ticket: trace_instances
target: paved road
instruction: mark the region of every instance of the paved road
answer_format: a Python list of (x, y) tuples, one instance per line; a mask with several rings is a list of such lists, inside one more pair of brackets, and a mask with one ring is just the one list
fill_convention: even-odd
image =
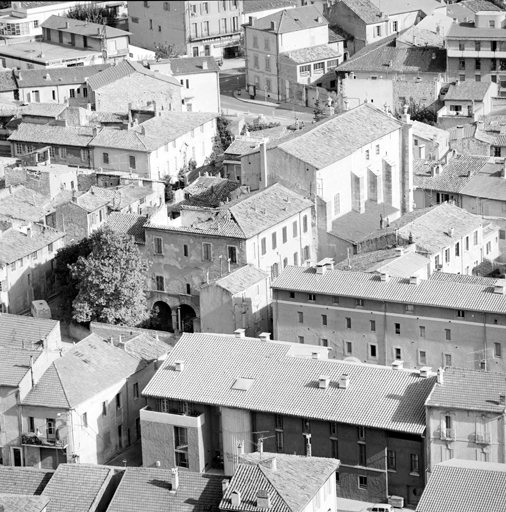
[(312, 122), (313, 115), (309, 108), (306, 112), (294, 111), (295, 110), (279, 107), (273, 103), (272, 107), (258, 104), (243, 102), (234, 97), (233, 94), (239, 88), (244, 89), (245, 85), (245, 79), (244, 68), (236, 68), (220, 72), (221, 109), (226, 113), (237, 113), (253, 118), (261, 114), (270, 120), (274, 120), (286, 125), (294, 123), (296, 117), (307, 124)]

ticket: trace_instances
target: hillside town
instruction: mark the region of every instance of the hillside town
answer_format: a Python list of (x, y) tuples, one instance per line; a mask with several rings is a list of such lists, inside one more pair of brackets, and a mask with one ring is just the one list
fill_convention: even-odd
[(506, 32), (506, 0), (186, 0), (182, 1), (80, 0), (76, 1), (0, 1), (0, 512), (497, 512), (506, 511)]

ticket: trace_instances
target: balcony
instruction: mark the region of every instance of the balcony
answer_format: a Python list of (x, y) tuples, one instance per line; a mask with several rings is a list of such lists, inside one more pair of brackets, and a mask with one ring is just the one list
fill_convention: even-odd
[(141, 421), (159, 423), (181, 427), (192, 428), (201, 428), (205, 423), (205, 415), (202, 413), (193, 413), (196, 415), (187, 415), (175, 412), (160, 412), (152, 410), (149, 406), (145, 406), (140, 412)]
[(455, 440), (455, 430), (450, 428), (442, 428), (440, 434), (440, 439), (442, 440), (451, 441)]
[(233, 30), (227, 30), (222, 32), (218, 30), (219, 31), (209, 31), (205, 34), (199, 34), (191, 33), (189, 37), (189, 41), (191, 42), (208, 39), (212, 38), (231, 37), (236, 35), (240, 37), (241, 31), (238, 27), (237, 29)]
[(21, 444), (25, 446), (34, 446), (47, 447), (62, 448), (66, 448), (67, 444), (67, 439), (62, 439), (50, 438), (42, 436), (38, 436), (35, 434), (23, 434), (21, 437)]
[(480, 433), (476, 432), (471, 435), (471, 442), (482, 445), (489, 445), (491, 442), (491, 438), (490, 433)]
[(448, 48), (447, 51), (447, 56), (450, 58), (472, 58), (476, 59), (481, 58), (488, 58), (497, 59), (506, 58), (506, 50), (498, 50), (494, 51), (488, 50), (480, 50), (468, 49), (462, 50), (455, 48)]

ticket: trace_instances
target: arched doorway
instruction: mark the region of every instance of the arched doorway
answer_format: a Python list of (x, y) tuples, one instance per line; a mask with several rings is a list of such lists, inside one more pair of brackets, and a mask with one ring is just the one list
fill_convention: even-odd
[(181, 331), (186, 332), (193, 333), (194, 331), (193, 319), (196, 317), (196, 313), (192, 307), (186, 304), (182, 304), (179, 309), (180, 309), (180, 315)]
[(158, 301), (154, 303), (152, 310), (152, 319), (151, 328), (153, 329), (166, 331), (173, 332), (172, 319), (172, 313), (171, 309), (164, 301)]

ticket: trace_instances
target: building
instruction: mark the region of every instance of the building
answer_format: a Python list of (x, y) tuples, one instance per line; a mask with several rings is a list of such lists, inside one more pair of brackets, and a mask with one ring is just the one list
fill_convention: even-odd
[(133, 171), (140, 176), (157, 180), (170, 177), (172, 181), (177, 181), (179, 172), (193, 159), (198, 167), (202, 166), (207, 157), (212, 154), (213, 139), (216, 134), (216, 119), (219, 113), (177, 112), (154, 111), (142, 122), (130, 122), (127, 129), (120, 130), (105, 127), (98, 131), (89, 145), (95, 166), (107, 170), (122, 171), (126, 173)]
[(0, 464), (0, 493), (4, 495), (9, 494), (40, 495), (53, 475), (55, 471), (47, 469), (39, 469), (22, 467), (4, 466)]
[(451, 366), (473, 369), (492, 368), (496, 371), (503, 371), (502, 359), (494, 355), (490, 349), (493, 343), (504, 344), (502, 331), (505, 320), (503, 310), (505, 301), (502, 293), (502, 282), (490, 278), (436, 273), (427, 280), (417, 278), (397, 278), (384, 274), (333, 270), (328, 262), (323, 261), (311, 269), (288, 267), (272, 285), (274, 338), (329, 347), (333, 358), (346, 358), (376, 364), (398, 364), (413, 368)]
[(128, 467), (125, 471), (106, 512), (122, 512), (133, 509), (141, 509), (147, 512), (159, 512), (161, 503), (169, 511), (177, 510), (181, 512), (196, 512), (204, 509), (213, 512), (218, 512), (221, 498), (223, 494), (222, 485), (223, 476), (189, 471), (180, 471), (175, 467), (170, 469), (150, 468), (146, 467), (138, 468)]
[(103, 71), (99, 74), (90, 75), (86, 80), (88, 91), (88, 101), (96, 111), (107, 112), (128, 112), (132, 109), (141, 109), (150, 104), (155, 104), (159, 110), (178, 111), (183, 110), (181, 105), (182, 99), (181, 93), (182, 85), (174, 77), (158, 72), (156, 73), (133, 61), (124, 61)]
[(129, 28), (132, 34), (131, 38), (132, 44), (155, 51), (157, 45), (169, 45), (177, 51), (194, 57), (205, 56), (211, 56), (220, 59), (238, 56), (241, 36), (241, 28), (240, 23), (243, 10), (243, 0), (226, 0), (220, 2), (196, 1), (160, 2), (152, 1), (147, 3), (140, 3), (133, 1), (128, 2)]
[[(450, 134), (445, 130), (417, 121), (412, 122), (413, 142), (413, 157), (416, 159), (425, 159), (438, 162), (444, 159), (448, 160), (448, 154), (450, 147)], [(415, 169), (417, 162), (414, 162)], [(415, 203), (416, 201), (416, 191), (415, 193)]]
[(92, 194), (109, 200), (108, 207), (109, 212), (117, 211), (121, 213), (134, 214), (140, 215), (143, 212), (161, 206), (165, 201), (163, 191), (158, 190), (154, 190), (147, 186), (140, 186), (133, 184), (105, 188), (93, 186), (89, 189)]
[(62, 341), (59, 321), (50, 319), (34, 318), (30, 316), (25, 316), (3, 313), (0, 316), (0, 346), (9, 348), (43, 350), (59, 352), (62, 347), (61, 342)]
[(506, 12), (500, 11), (485, 10), (476, 12), (472, 21), (455, 22), (450, 29), (446, 37), (447, 59), (447, 72), (450, 80), (463, 82), (467, 80), (473, 81), (494, 82), (498, 84), (500, 97), (504, 95), (504, 84), (500, 74), (506, 69), (506, 62), (502, 60), (506, 49), (506, 39), (503, 34), (502, 30), (506, 23)]
[[(296, 90), (292, 90), (302, 76), (306, 85), (308, 76), (315, 79), (315, 75), (323, 75), (330, 68), (337, 67), (338, 52), (327, 45), (329, 41), (328, 23), (314, 5), (280, 11), (260, 19), (250, 18), (249, 24), (244, 25), (246, 57), (246, 83), (250, 96), (258, 95), (266, 100), (270, 99), (287, 101), (296, 95)], [(299, 86), (300, 91), (304, 94), (305, 88)]]
[(153, 71), (173, 76), (180, 81), (182, 87), (181, 94), (183, 106), (181, 110), (191, 112), (221, 112), (219, 73), (219, 67), (216, 61), (213, 57), (187, 57), (183, 58), (166, 59), (148, 62), (149, 69)]
[[(245, 265), (253, 265), (275, 277), (287, 264), (304, 265), (315, 261), (314, 234), (311, 222), (312, 203), (286, 187), (276, 184), (268, 188), (219, 207), (210, 208), (201, 204), (185, 205), (172, 209), (165, 207), (151, 215), (144, 227), (145, 237), (144, 256), (153, 262), (150, 270), (152, 274), (147, 292), (149, 304), (159, 310), (159, 315), (169, 330), (186, 331), (199, 331), (201, 314), (200, 291), (203, 286)], [(255, 301), (265, 301), (261, 291), (254, 287), (251, 292)]]
[[(427, 469), (432, 480), (431, 472), (441, 463), (451, 459), (461, 459), (494, 463), (505, 463), (505, 426), (503, 421), (496, 421), (505, 415), (506, 396), (504, 390), (504, 373), (493, 373), (500, 367), (496, 365), (490, 365), (492, 372), (459, 368), (439, 368), (437, 383), (426, 402), (427, 436)], [(502, 358), (501, 343), (490, 345), (489, 353), (497, 358)]]
[(279, 453), (266, 453), (259, 451), (252, 453), (240, 455), (238, 467), (226, 488), (220, 506), (221, 511), (242, 509), (250, 503), (256, 503), (256, 508), (264, 508), (268, 505), (274, 508), (282, 508), (288, 511), (311, 510), (318, 512), (336, 510), (337, 505), (336, 492), (336, 478), (339, 461), (327, 458), (313, 457), (304, 457)]
[(51, 207), (48, 198), (36, 192), (21, 185), (17, 185), (4, 189), (0, 191), (0, 220), (8, 223), (4, 226), (23, 227), (30, 223), (40, 223), (45, 224), (47, 216), (51, 213)]
[(140, 438), (139, 410), (143, 405), (139, 394), (153, 375), (157, 359), (167, 351), (165, 343), (150, 341), (149, 350), (128, 349), (132, 340), (118, 346), (104, 340), (95, 334), (91, 334), (66, 352), (52, 364), (21, 402), (22, 432), (19, 445), (23, 451), (24, 464), (28, 466), (56, 468), (60, 463), (73, 462), (100, 464), (107, 461)]
[[(262, 437), (265, 452), (341, 459), (337, 483), (337, 496), (376, 502), (385, 500), (388, 494), (403, 495), (410, 504), (424, 488), (424, 445), (422, 437), (425, 427), (424, 403), (434, 384), (434, 378), (413, 371), (399, 370), (326, 359), (328, 349), (268, 340), (268, 334), (261, 339), (245, 338), (208, 334), (184, 334), (144, 391), (148, 404), (141, 411), (143, 462), (148, 468), (159, 464), (161, 468), (186, 467), (193, 471), (208, 471), (214, 467), (223, 467), (225, 475), (234, 475), (241, 452), (252, 453)], [(207, 384), (204, 390), (201, 384), (204, 379)]]
[(19, 96), (19, 100), (24, 103), (36, 102), (47, 103), (53, 102), (62, 104), (68, 101), (70, 105), (75, 105), (84, 106), (88, 104), (88, 91), (86, 81), (87, 78), (108, 68), (109, 64), (94, 64), (96, 65), (65, 67), (56, 67), (50, 70), (44, 69), (21, 69), (14, 73), (14, 78)]
[(239, 329), (245, 329), (246, 336), (253, 336), (263, 332), (267, 332), (271, 327), (269, 311), (270, 299), (270, 281), (268, 273), (259, 269), (252, 265), (246, 265), (207, 285), (203, 285), (200, 291), (200, 305), (201, 331), (214, 333), (221, 332), (230, 334)]
[(47, 512), (47, 504), (49, 503), (49, 499), (45, 497), (39, 496), (13, 495), (0, 495), (0, 505), (6, 510), (16, 510), (14, 509), (23, 510), (29, 512)]
[(438, 111), (438, 124), (447, 129), (455, 126), (459, 126), (477, 121), (482, 116), (490, 114), (493, 109), (493, 98), (498, 96), (498, 87), (497, 83), (491, 82), (475, 82), (467, 81), (461, 82), (458, 80), (450, 85), (444, 97), (444, 107)]
[(105, 63), (118, 63), (129, 57), (129, 39), (130, 33), (104, 24), (104, 25), (59, 16), (52, 15), (41, 24), (43, 32), (43, 40), (54, 44), (63, 45), (68, 45), (85, 50), (88, 49), (100, 55), (94, 60), (100, 60)]
[(297, 7), (297, 0), (247, 0), (243, 5), (243, 10), (241, 24), (248, 23), (250, 15), (256, 17), (257, 19), (265, 17), (280, 11)]
[(457, 512), (467, 508), (471, 510), (486, 510), (492, 512), (501, 512), (504, 501), (504, 483), (506, 479), (506, 468), (503, 463), (499, 464), (465, 460), (453, 459), (436, 465), (432, 475), (417, 507), (415, 512), (434, 512), (440, 510), (444, 510), (448, 512)]

